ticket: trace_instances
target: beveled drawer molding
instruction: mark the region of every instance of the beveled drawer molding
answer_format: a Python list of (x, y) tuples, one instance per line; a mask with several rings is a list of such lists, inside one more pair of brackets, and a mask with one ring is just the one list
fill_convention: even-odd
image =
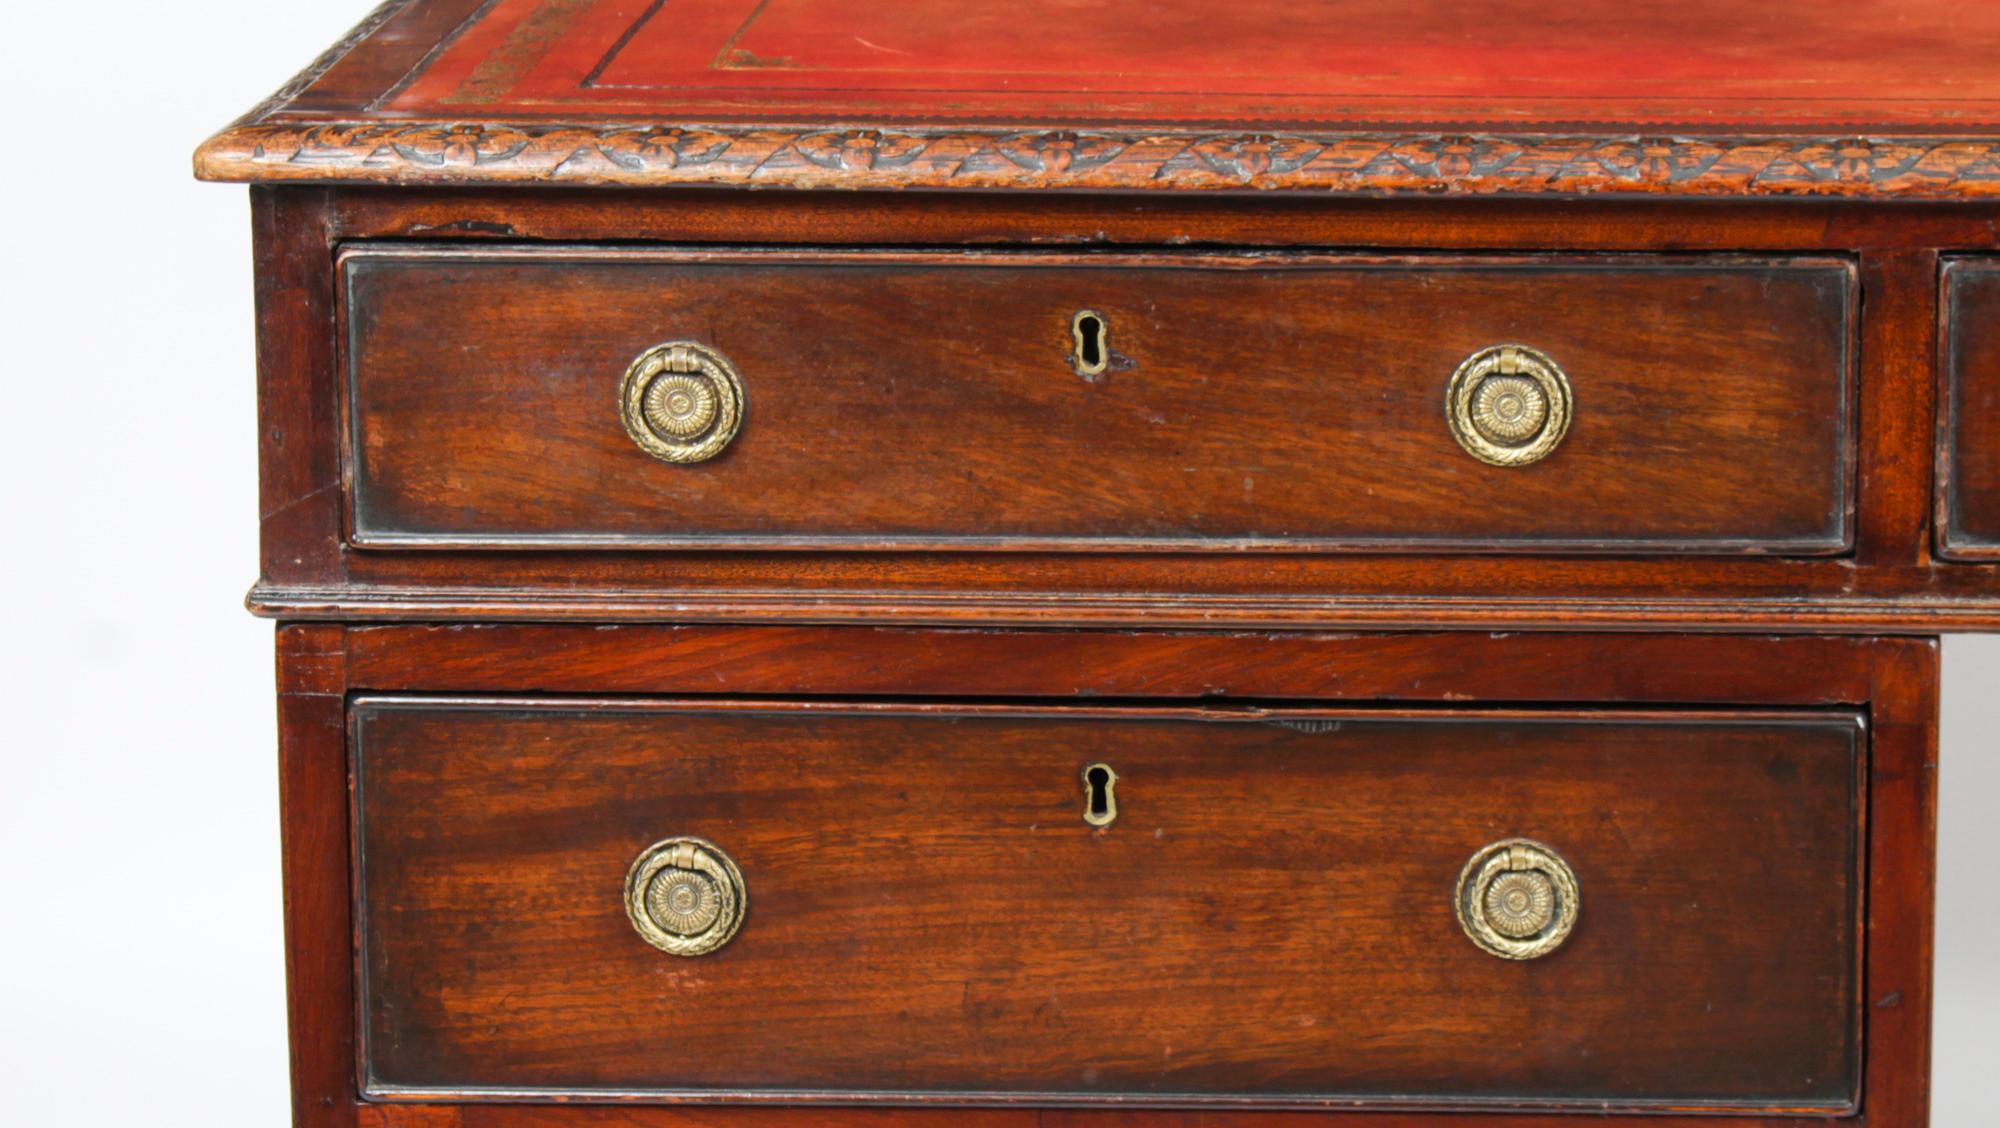
[[(693, 1101), (1042, 1101), (1153, 1106), (1426, 1106), (1851, 1112), (1857, 1096), (1861, 714), (1847, 709), (1664, 713), (1281, 709), (1234, 713), (1183, 708), (363, 697), (351, 706), (358, 811), (364, 1086), (378, 1100), (636, 1097)], [(688, 962), (663, 956), (615, 903), (630, 864), (664, 829), (724, 844), (755, 907), (729, 943)], [(1468, 943), (1451, 892), (1468, 859), (1494, 849), (1496, 826), (1506, 855), (1480, 869), (1480, 895), (1499, 889), (1486, 919), (1513, 960)], [(1078, 801), (1078, 775), (1094, 764), (1117, 774), (1117, 817), (1102, 821)], [(1552, 877), (1549, 920), (1533, 921), (1532, 889), (1511, 919), (1500, 874), (1517, 883)]]
[[(1515, 553), (1839, 553), (1851, 546), (1853, 266), (1834, 258), (1521, 257), (716, 251), (399, 246), (352, 248), (341, 259), (347, 342), (353, 544), (363, 548), (735, 548), (1197, 551), (1446, 549)], [(662, 467), (657, 428), (632, 431), (636, 399), (619, 409), (620, 380), (635, 356), (665, 340), (726, 361), (754, 405), (731, 442), (702, 446), (700, 462)], [(1524, 415), (1473, 424), (1477, 387), (1446, 393), (1456, 370), (1491, 351), (1475, 382)]]
[(2000, 258), (1969, 258), (1947, 262), (1942, 274), (1941, 347), (1942, 378), (1937, 513), (1939, 551), (1950, 560), (2000, 560)]

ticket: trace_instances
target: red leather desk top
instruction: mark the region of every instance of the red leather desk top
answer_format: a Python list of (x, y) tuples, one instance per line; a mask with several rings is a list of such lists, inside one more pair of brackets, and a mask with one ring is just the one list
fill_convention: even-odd
[[(766, 182), (794, 185), (872, 186), (900, 166), (899, 186), (995, 185), (1021, 171), (1081, 188), (1228, 187), (1180, 177), (1172, 156), (1142, 159), (1128, 152), (1149, 137), (1225, 137), (1262, 148), (1227, 155), (1218, 171), (1190, 149), (1197, 177), (1216, 172), (1252, 187), (1597, 191), (1629, 179), (1643, 189), (1708, 193), (1790, 191), (1783, 160), (1738, 150), (1754, 142), (1823, 146), (1833, 188), (1851, 194), (1973, 195), (2000, 172), (2000, 6), (1991, 0), (1375, 0), (920, 0), (392, 0), (344, 50), (239, 129), (263, 128), (257, 153), (246, 134), (205, 149), (203, 173), (225, 179), (434, 179), (405, 144), (339, 156), (354, 138), (301, 132), (325, 124), (380, 130), (480, 126), (479, 140), (458, 154), (451, 179)], [(1503, 140), (1531, 151), (1512, 184), (1467, 183), (1495, 153), (1443, 153), (1408, 185), (1349, 151), (1330, 159), (1350, 176), (1334, 183), (1325, 144), (1359, 137), (1404, 144), (1427, 138)], [(638, 167), (610, 152), (578, 164), (539, 140), (566, 127), (562, 143), (610, 137), (634, 126), (708, 130), (759, 161), (717, 160), (707, 139), (679, 145), (668, 168), (642, 151)], [(833, 162), (789, 157), (800, 137), (868, 129), (928, 140), (954, 133), (970, 142), (912, 158), (901, 140), (874, 138), (865, 155), (843, 142)], [(1089, 135), (1057, 154), (1011, 159), (1005, 138), (1066, 131)], [(1610, 153), (1630, 169), (1567, 167), (1607, 142), (1651, 144), (1661, 152)], [(1689, 170), (1721, 148), (1724, 169)], [(1550, 136), (1590, 143), (1547, 152)], [(1006, 169), (981, 173), (985, 150)]]

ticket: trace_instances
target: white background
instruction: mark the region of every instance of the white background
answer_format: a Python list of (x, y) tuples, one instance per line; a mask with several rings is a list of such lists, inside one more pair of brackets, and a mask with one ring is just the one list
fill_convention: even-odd
[[(270, 626), (241, 610), (256, 558), (252, 300), (245, 190), (192, 182), (188, 157), (196, 143), (274, 89), (364, 14), (363, 0), (107, 0), (12, 5), (0, 52), (0, 93), (5, 95), (4, 391), (0, 391), (0, 520), (8, 572), (0, 751), (0, 1096), (11, 1124), (276, 1128), (288, 1119)], [(1952, 639), (1946, 644), (1935, 1121), (1944, 1126), (1999, 1124), (2000, 914), (1995, 863), (2000, 857), (2000, 639)]]

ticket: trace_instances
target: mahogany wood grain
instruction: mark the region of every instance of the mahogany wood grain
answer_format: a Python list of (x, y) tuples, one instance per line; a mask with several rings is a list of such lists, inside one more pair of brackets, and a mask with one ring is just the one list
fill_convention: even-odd
[[(1263, 629), (1290, 626), (1654, 627), (1860, 631), (2000, 628), (2000, 567), (1991, 561), (1931, 560), (1928, 504), (1936, 435), (1929, 421), (1935, 373), (1918, 351), (1936, 334), (1936, 284), (1923, 278), (1925, 256), (1939, 249), (2000, 250), (2000, 218), (1990, 209), (1827, 205), (1579, 203), (1145, 198), (1128, 202), (1059, 197), (686, 194), (687, 203), (625, 193), (428, 193), (261, 189), (261, 208), (292, 192), (326, 205), (291, 252), (333, 276), (333, 242), (385, 237), (476, 242), (621, 239), (958, 245), (1100, 241), (1132, 246), (1301, 243), (1387, 250), (1500, 248), (1653, 252), (1744, 247), (1797, 251), (1860, 250), (1861, 279), (1859, 559), (1568, 559), (1339, 555), (1161, 557), (1017, 553), (996, 561), (983, 554), (706, 554), (495, 552), (466, 554), (343, 551), (341, 492), (328, 471), (338, 436), (270, 448), (266, 479), (293, 483), (266, 528), (267, 573), (252, 606), (284, 617), (866, 621), (1208, 626)], [(319, 427), (308, 413), (340, 399), (325, 353), (300, 353), (289, 371), (266, 364), (267, 399), (293, 405), (267, 433)], [(330, 329), (331, 312), (306, 302), (283, 307)]]
[(337, 569), (341, 551), (339, 422), (336, 386), (333, 283), (325, 192), (273, 192), (253, 188), (251, 196), (256, 273), (260, 499), (262, 566), (267, 582), (301, 582)]
[(1826, 636), (1510, 633), (1389, 634), (1051, 631), (807, 626), (486, 624), (356, 626), (345, 631), (342, 661), (352, 688), (391, 692), (759, 695), (763, 696), (1263, 700), (1452, 702), (1865, 705), (1874, 691), (1876, 642)]
[(848, 192), (766, 193), (689, 189), (666, 193), (611, 189), (546, 188), (532, 192), (432, 188), (421, 192), (357, 184), (333, 191), (331, 220), (336, 239), (449, 239), (474, 245), (499, 241), (574, 242), (592, 241), (825, 246), (1033, 245), (1043, 247), (1303, 247), (1430, 251), (1837, 252), (1939, 248), (2000, 250), (2000, 207), (1907, 203), (1892, 206), (1838, 201), (1691, 201), (1668, 199), (1400, 199), (1162, 194), (1115, 197), (1059, 193), (991, 194)]
[(2000, 559), (2000, 259), (1965, 259), (1949, 263), (1944, 271), (1942, 316), (1943, 414), (1939, 450), (1939, 483), (1936, 501), (1941, 553), (1953, 559)]
[(1935, 639), (1877, 650), (1868, 775), (1867, 958), (1863, 999), (1870, 1051), (1866, 1058), (1863, 1103), (1873, 1124), (1928, 1125), (1930, 1112), (1937, 829), (1939, 650)]
[[(1320, 1102), (1848, 1109), (1855, 1084), (1860, 722), (1855, 714), (1384, 713), (605, 701), (364, 698), (353, 705), (368, 1092), (374, 1095), (639, 1094), (795, 1101), (918, 1092), (978, 1101)], [(1524, 964), (1495, 959), (1466, 941), (1452, 915), (1450, 887), (1468, 856), (1511, 835), (1548, 841), (1572, 861), (1585, 891), (1580, 929), (1554, 956)], [(728, 948), (693, 961), (663, 956), (633, 934), (616, 890), (633, 856), (657, 838), (688, 833), (719, 843), (744, 870), (752, 916)], [(1085, 825), (1079, 775), (1096, 759), (1118, 771), (1118, 821), (1101, 831)]]
[[(1566, 696), (1551, 685), (1566, 676), (1582, 693), (1629, 694), (1632, 701), (1730, 703), (1755, 697), (1772, 704), (1858, 704), (1869, 710), (1866, 1079), (1859, 1113), (1845, 1122), (1903, 1128), (1924, 1125), (1927, 1103), (1937, 650), (1934, 640), (1645, 636), (1254, 636), (1021, 632), (629, 627), (598, 631), (553, 626), (336, 627), (300, 625), (280, 628), (280, 683), (314, 692), (286, 698), (288, 715), (344, 686), (354, 689), (563, 688), (595, 678), (622, 692), (685, 693), (696, 682), (726, 690), (787, 683), (799, 692), (867, 692), (866, 686), (906, 669), (913, 692), (954, 692), (987, 681), (1021, 694), (1071, 695), (1090, 685), (1096, 665), (1114, 684), (1149, 685), (1168, 696), (1199, 691), (1192, 666), (1224, 643), (1244, 649), (1242, 662), (1221, 661), (1224, 676), (1256, 693), (1332, 700), (1392, 699), (1408, 692), (1463, 704), (1538, 684), (1549, 698)], [(331, 1078), (322, 1088), (301, 1088), (300, 1124), (370, 1128), (730, 1128), (730, 1126), (867, 1123), (926, 1125), (949, 1118), (996, 1125), (1061, 1124), (1065, 1128), (1563, 1128), (1573, 1115), (1345, 1111), (1323, 1114), (1208, 1111), (869, 1109), (483, 1104), (352, 1104), (356, 1048), (349, 971), (326, 954), (291, 961), (295, 1056), (303, 1068)], [(346, 860), (306, 844), (328, 842), (305, 831), (329, 818), (344, 826), (346, 790), (334, 781), (286, 790), (288, 900), (344, 914)], [(1824, 1122), (1821, 1118), (1648, 1115), (1657, 1128), (1774, 1128)], [(470, 638), (486, 637), (497, 663), (485, 674), (469, 668)], [(338, 740), (314, 738), (338, 756)]]
[[(344, 258), (356, 544), (368, 547), (701, 547), (1294, 550), (1451, 548), (1501, 551), (1838, 553), (1850, 543), (1852, 270), (1837, 260), (1374, 259), (1260, 255), (1047, 256), (405, 248), (351, 250)], [(1524, 468), (1485, 467), (1458, 447), (1444, 422), (1444, 389), (1456, 365), (1483, 347), (1517, 341), (1543, 349), (1569, 372), (1578, 403), (1568, 436), (1548, 459)], [(626, 437), (616, 409), (616, 382), (633, 356), (666, 339), (719, 348), (744, 374), (747, 423), (722, 456), (692, 467), (657, 463)], [(1106, 326), (1107, 371), (1077, 372), (1071, 321), (1089, 310)]]
[(608, 553), (581, 558), (578, 554), (377, 552), (349, 552), (341, 578), (325, 585), (265, 585), (251, 592), (253, 610), (293, 619), (502, 621), (818, 622), (1247, 629), (1690, 629), (1919, 632), (2000, 629), (2000, 567), (1967, 564), (1930, 567), (1858, 567), (1852, 560), (1529, 558), (1376, 555), (1356, 558), (1299, 554), (1111, 555), (944, 554)]
[(1929, 563), (1929, 538), (1923, 535), (1931, 508), (1930, 459), (1921, 454), (1935, 428), (1935, 382), (1931, 377), (1936, 335), (1935, 297), (1938, 255), (1928, 250), (1871, 252), (1862, 257), (1862, 289), (1874, 312), (1863, 324), (1861, 492), (1869, 497), (1858, 534), (1855, 557), (1859, 563), (1923, 567)]
[(343, 631), (337, 626), (309, 625), (278, 630), (279, 795), (281, 804), (286, 965), (293, 1128), (348, 1128), (355, 1123), (358, 1091), (353, 1050), (357, 1040), (350, 826)]

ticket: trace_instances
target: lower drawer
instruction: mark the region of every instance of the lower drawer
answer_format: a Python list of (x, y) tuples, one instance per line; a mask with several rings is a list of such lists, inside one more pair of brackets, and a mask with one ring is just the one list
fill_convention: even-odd
[(376, 1099), (585, 1098), (1293, 1105), (1356, 1104), (1849, 1111), (1857, 1102), (1861, 715), (1847, 711), (1703, 713), (1118, 709), (368, 698), (353, 702), (365, 1094)]

